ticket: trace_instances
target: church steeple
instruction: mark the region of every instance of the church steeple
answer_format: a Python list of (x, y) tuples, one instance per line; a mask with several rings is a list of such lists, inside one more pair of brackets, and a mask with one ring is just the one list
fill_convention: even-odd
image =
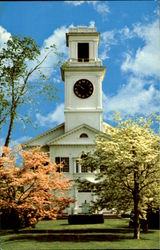
[(61, 70), (62, 78), (65, 82), (65, 108), (64, 112), (65, 116), (65, 130), (66, 132), (82, 124), (87, 124), (101, 131), (102, 131), (102, 81), (104, 77), (105, 71), (105, 67), (103, 67), (100, 59), (98, 59), (98, 46), (99, 42), (100, 34), (96, 32), (96, 28), (82, 27), (75, 28), (70, 28), (68, 33), (66, 35), (66, 44), (69, 48), (69, 58), (67, 62), (62, 66)]
[(76, 28), (70, 28), (69, 33), (66, 34), (66, 44), (69, 48), (69, 62), (75, 63), (80, 62), (85, 62), (94, 63), (98, 61), (98, 47), (100, 34), (96, 32), (96, 28), (80, 27)]

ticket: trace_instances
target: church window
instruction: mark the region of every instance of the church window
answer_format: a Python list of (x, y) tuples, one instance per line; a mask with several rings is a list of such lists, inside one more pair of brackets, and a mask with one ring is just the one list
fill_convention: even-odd
[(88, 138), (88, 135), (86, 133), (82, 133), (80, 136), (80, 138)]
[(69, 157), (56, 157), (55, 160), (56, 164), (60, 164), (60, 163), (64, 166), (62, 168), (58, 168), (57, 171), (58, 172), (69, 172)]
[(78, 62), (89, 62), (89, 43), (78, 43)]
[(90, 190), (92, 189), (89, 189), (88, 187), (84, 189), (79, 189), (78, 192), (81, 193), (86, 193), (87, 191), (87, 193), (92, 191)]
[(76, 160), (76, 173), (79, 173), (79, 166), (80, 168), (79, 162), (80, 161)]

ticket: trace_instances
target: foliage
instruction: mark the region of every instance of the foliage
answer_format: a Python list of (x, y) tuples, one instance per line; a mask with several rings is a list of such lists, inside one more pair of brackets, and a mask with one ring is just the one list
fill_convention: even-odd
[[(56, 93), (56, 89), (53, 83), (49, 82), (46, 75), (42, 72), (41, 67), (43, 63), (46, 59), (50, 53), (55, 54), (59, 60), (62, 55), (58, 53), (55, 45), (43, 49), (43, 53), (41, 53), (40, 49), (34, 40), (28, 37), (22, 38), (18, 36), (11, 36), (6, 45), (0, 52), (0, 129), (8, 121), (8, 130), (4, 146), (8, 146), (15, 121), (20, 120), (23, 122), (32, 122), (29, 115), (27, 113), (22, 115), (21, 109), (22, 105), (37, 104), (37, 99), (40, 95), (44, 94), (51, 100), (55, 98)], [(35, 72), (38, 79), (33, 81), (31, 78)]]
[[(1, 157), (0, 180), (1, 178), (0, 195), (0, 209), (4, 214), (7, 210), (8, 214), (14, 214), (18, 220), (14, 221), (16, 229), (19, 227), (24, 226), (34, 225), (36, 223), (46, 217), (54, 220), (57, 216), (61, 215), (63, 210), (67, 207), (72, 200), (67, 197), (67, 191), (71, 188), (70, 180), (64, 178), (63, 173), (58, 173), (57, 168), (62, 166), (51, 162), (49, 158), (47, 153), (39, 151), (39, 148), (35, 148), (29, 151), (20, 150), (19, 153), (16, 148), (14, 152), (10, 148), (4, 147), (5, 156)], [(20, 154), (23, 160), (23, 164), (20, 168), (16, 164), (16, 159), (18, 154)], [(20, 222), (20, 224), (16, 226), (16, 221)]]
[(152, 131), (150, 127), (153, 120), (153, 115), (147, 118), (136, 118), (133, 120), (129, 119), (125, 121), (121, 121), (117, 128), (108, 127), (106, 132), (111, 137), (109, 138), (102, 134), (98, 135), (98, 136), (94, 153), (89, 152), (83, 155), (81, 162), (82, 166), (96, 169), (96, 178), (94, 184), (87, 181), (81, 182), (80, 187), (86, 188), (90, 188), (97, 198), (93, 205), (93, 210), (100, 210), (104, 208), (108, 209), (115, 208), (119, 211), (124, 210), (133, 210), (135, 215), (135, 228), (134, 237), (138, 239), (140, 230), (139, 225), (139, 221), (140, 217), (144, 219), (146, 218), (146, 211), (149, 206), (156, 207), (159, 201), (159, 136)]

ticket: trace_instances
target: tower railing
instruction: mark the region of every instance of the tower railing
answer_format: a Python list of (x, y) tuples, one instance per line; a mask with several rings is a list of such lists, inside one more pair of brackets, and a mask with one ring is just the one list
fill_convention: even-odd
[(91, 60), (88, 58), (78, 58), (77, 61), (80, 62), (89, 62)]
[(94, 63), (95, 64), (96, 62), (96, 65), (102, 65), (102, 61), (98, 58), (69, 58), (69, 62), (72, 63), (81, 63), (79, 64), (83, 63), (81, 64), (86, 63)]

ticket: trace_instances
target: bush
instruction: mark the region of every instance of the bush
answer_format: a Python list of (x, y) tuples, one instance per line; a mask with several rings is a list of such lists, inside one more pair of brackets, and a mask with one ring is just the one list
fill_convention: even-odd
[[(30, 226), (30, 224), (29, 219), (25, 213), (18, 214), (18, 211), (16, 209), (12, 208), (10, 209), (1, 209), (0, 216), (0, 228), (3, 229), (12, 229), (17, 232), (18, 230), (18, 229)], [(33, 227), (36, 225), (34, 224), (31, 226)]]
[[(156, 211), (152, 211), (152, 209), (148, 209), (147, 214), (147, 220), (141, 219), (140, 220), (140, 224), (142, 229), (145, 229), (146, 225), (149, 229), (160, 229), (160, 211), (158, 208)], [(129, 225), (129, 227), (134, 227), (134, 215), (135, 214), (131, 213)]]
[(103, 214), (92, 214), (90, 215), (69, 215), (68, 218), (68, 223), (71, 224), (95, 224), (104, 223), (104, 219)]
[(147, 215), (148, 227), (151, 229), (160, 229), (160, 211), (158, 208), (157, 210), (153, 212), (152, 209), (149, 209)]
[(128, 213), (124, 213), (120, 215), (122, 216), (120, 217), (125, 218), (130, 218), (130, 214)]
[(9, 209), (11, 210), (1, 210), (0, 221), (1, 222), (0, 225), (1, 229), (14, 229), (16, 232), (18, 229), (18, 228), (22, 227), (21, 222), (18, 215), (14, 209)]

